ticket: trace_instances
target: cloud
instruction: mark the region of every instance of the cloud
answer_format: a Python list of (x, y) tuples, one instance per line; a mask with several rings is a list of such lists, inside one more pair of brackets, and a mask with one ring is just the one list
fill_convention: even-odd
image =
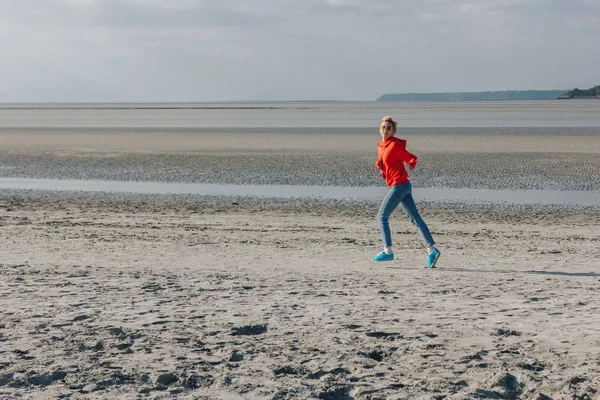
[[(189, 0), (31, 0), (27, 2), (8, 0), (0, 3), (0, 72), (9, 82), (0, 89), (0, 101), (69, 98), (110, 101), (132, 100), (163, 101), (172, 100), (313, 99), (319, 98), (359, 100), (377, 98), (382, 92), (567, 88), (573, 83), (581, 87), (597, 85), (594, 66), (600, 62), (597, 39), (600, 34), (600, 8), (597, 2), (582, 0), (424, 0), (254, 0), (193, 1)], [(566, 61), (585, 59), (585, 64)]]
[(356, 6), (361, 4), (360, 0), (326, 0), (326, 3), (330, 5), (335, 7), (338, 6), (348, 6), (348, 5), (352, 6)]
[(92, 6), (97, 5), (99, 0), (65, 0), (65, 4), (67, 5), (82, 6)]

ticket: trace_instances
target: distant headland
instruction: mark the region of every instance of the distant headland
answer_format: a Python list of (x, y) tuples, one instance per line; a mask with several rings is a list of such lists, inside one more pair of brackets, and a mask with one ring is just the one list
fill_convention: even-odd
[(571, 90), (521, 90), (496, 91), (474, 92), (452, 92), (430, 93), (411, 93), (385, 94), (379, 97), (376, 101), (483, 101), (488, 100), (492, 101), (507, 100), (547, 100), (564, 99), (587, 98), (600, 98), (600, 85), (593, 88), (586, 90), (575, 89)]
[(600, 85), (591, 88), (586, 90), (583, 90), (576, 88), (558, 97), (560, 99), (577, 99), (596, 98), (600, 99)]

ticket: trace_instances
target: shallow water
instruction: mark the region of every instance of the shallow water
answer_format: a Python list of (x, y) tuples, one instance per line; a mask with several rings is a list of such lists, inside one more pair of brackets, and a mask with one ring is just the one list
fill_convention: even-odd
[(135, 104), (0, 104), (0, 128), (195, 128), (363, 128), (376, 126), (383, 115), (391, 115), (400, 122), (400, 127), (600, 127), (600, 100), (545, 100), (545, 101), (411, 102), (304, 102), (188, 103), (166, 104), (139, 103)]
[[(268, 185), (232, 185), (152, 182), (97, 181), (75, 180), (0, 178), (0, 189), (38, 190), (150, 194), (189, 194), (211, 196), (246, 196), (283, 199), (308, 198), (332, 200), (381, 200), (388, 190), (386, 187), (359, 187)], [(454, 202), (474, 204), (539, 205), (600, 206), (600, 192), (585, 191), (530, 190), (455, 189), (451, 188), (413, 188), (413, 195), (417, 201), (437, 202), (441, 203)]]

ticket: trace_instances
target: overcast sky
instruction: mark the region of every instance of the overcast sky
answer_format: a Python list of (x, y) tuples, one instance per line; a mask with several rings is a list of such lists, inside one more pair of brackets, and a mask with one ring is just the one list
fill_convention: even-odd
[(373, 100), (385, 93), (587, 88), (600, 84), (600, 0), (0, 0), (0, 102), (140, 101), (144, 102), (278, 100)]

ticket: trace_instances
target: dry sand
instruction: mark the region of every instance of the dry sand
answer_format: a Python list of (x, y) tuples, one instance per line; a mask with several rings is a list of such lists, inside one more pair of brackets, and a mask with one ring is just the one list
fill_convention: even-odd
[[(415, 230), (401, 214), (394, 214), (391, 221), (397, 260), (377, 265), (369, 261), (379, 250), (380, 238), (375, 219), (377, 204), (359, 203), (92, 195), (2, 191), (0, 195), (0, 238), (3, 244), (0, 260), (0, 398), (45, 398), (316, 399), (594, 399), (600, 397), (600, 213), (596, 210), (545, 209), (538, 207), (489, 208), (459, 205), (421, 204), (421, 211), (442, 251), (438, 269), (423, 269), (427, 255)], [(6, 139), (10, 132), (1, 134), (2, 157), (21, 157), (29, 161), (67, 151), (83, 159), (80, 168), (92, 170), (90, 153), (108, 155), (91, 141), (52, 148), (52, 142), (65, 132), (45, 132), (44, 142), (30, 145)], [(177, 149), (165, 150), (171, 142), (152, 142), (152, 134), (140, 141), (147, 150), (176, 155), (205, 151), (195, 147), (197, 137), (176, 136)], [(597, 174), (597, 135), (573, 148), (572, 160), (585, 153), (593, 157), (587, 168)], [(468, 160), (480, 160), (471, 172), (475, 178), (479, 167), (485, 172), (485, 155), (503, 153), (502, 149), (467, 147), (461, 149), (473, 151)], [(115, 170), (123, 169), (137, 151), (122, 145), (114, 161)], [(293, 151), (293, 140), (280, 150)], [(526, 136), (522, 146), (535, 140)]]

